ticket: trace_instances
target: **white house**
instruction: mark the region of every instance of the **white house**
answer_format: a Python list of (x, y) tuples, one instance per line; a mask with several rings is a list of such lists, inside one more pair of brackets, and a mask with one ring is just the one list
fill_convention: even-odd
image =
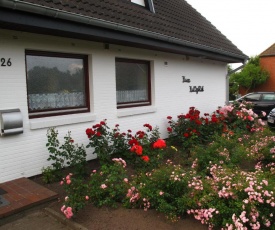
[[(226, 78), (228, 63), (242, 63), (248, 58), (210, 23), (184, 0), (23, 0), (0, 0), (0, 119), (1, 123), (0, 148), (0, 183), (22, 177), (30, 177), (41, 173), (42, 167), (48, 165), (48, 156), (46, 132), (49, 127), (56, 127), (61, 139), (69, 130), (76, 143), (87, 145), (88, 139), (84, 130), (106, 118), (109, 126), (120, 124), (121, 130), (131, 129), (136, 131), (142, 128), (144, 123), (149, 123), (153, 126), (159, 126), (162, 136), (166, 137), (167, 115), (174, 117), (179, 114), (187, 112), (190, 106), (194, 106), (203, 112), (212, 112), (219, 106), (225, 104), (227, 83)], [(88, 160), (95, 157), (89, 148)]]

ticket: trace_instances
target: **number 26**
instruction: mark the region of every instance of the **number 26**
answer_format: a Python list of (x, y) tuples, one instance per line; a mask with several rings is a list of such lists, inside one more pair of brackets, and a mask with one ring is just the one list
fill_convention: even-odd
[(9, 59), (11, 58), (5, 59), (7, 58), (2, 58), (0, 59), (1, 65), (1, 67), (6, 67), (6, 66), (10, 67), (12, 64), (11, 60)]

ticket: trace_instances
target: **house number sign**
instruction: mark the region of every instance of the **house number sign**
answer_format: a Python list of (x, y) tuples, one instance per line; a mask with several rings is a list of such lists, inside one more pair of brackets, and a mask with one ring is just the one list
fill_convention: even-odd
[(0, 61), (0, 66), (3, 67), (10, 67), (12, 65), (11, 58), (1, 58)]
[(203, 92), (204, 90), (204, 86), (189, 86), (190, 90), (190, 92), (196, 92), (197, 95), (198, 93), (199, 92)]

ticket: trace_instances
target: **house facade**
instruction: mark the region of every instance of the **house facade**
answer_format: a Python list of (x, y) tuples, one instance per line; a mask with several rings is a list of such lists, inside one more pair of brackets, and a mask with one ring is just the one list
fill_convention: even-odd
[[(243, 62), (248, 58), (212, 25), (185, 1), (145, 0), (128, 1), (130, 0), (60, 1), (38, 0), (14, 1), (2, 0), (0, 4), (0, 66), (0, 124), (1, 128), (0, 145), (0, 183), (20, 177), (30, 177), (41, 173), (41, 169), (51, 164), (47, 160), (49, 154), (46, 145), (47, 139), (46, 134), (49, 127), (56, 127), (61, 140), (70, 131), (75, 143), (87, 145), (89, 141), (84, 131), (105, 118), (110, 128), (119, 123), (121, 130), (131, 129), (137, 131), (143, 128), (143, 124), (147, 123), (159, 127), (162, 137), (167, 137), (167, 115), (175, 117), (179, 114), (187, 112), (190, 106), (194, 106), (203, 112), (213, 112), (217, 107), (225, 104), (227, 85), (227, 64)], [(89, 148), (87, 160), (95, 158)]]

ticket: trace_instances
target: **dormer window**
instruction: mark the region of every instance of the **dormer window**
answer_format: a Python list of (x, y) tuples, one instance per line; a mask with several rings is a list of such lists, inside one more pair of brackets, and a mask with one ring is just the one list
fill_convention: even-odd
[(153, 0), (131, 0), (131, 2), (139, 5), (144, 7), (148, 9), (153, 13), (155, 13), (154, 4), (153, 5)]
[(130, 1), (134, 3), (145, 7), (145, 1), (143, 0), (132, 0)]

